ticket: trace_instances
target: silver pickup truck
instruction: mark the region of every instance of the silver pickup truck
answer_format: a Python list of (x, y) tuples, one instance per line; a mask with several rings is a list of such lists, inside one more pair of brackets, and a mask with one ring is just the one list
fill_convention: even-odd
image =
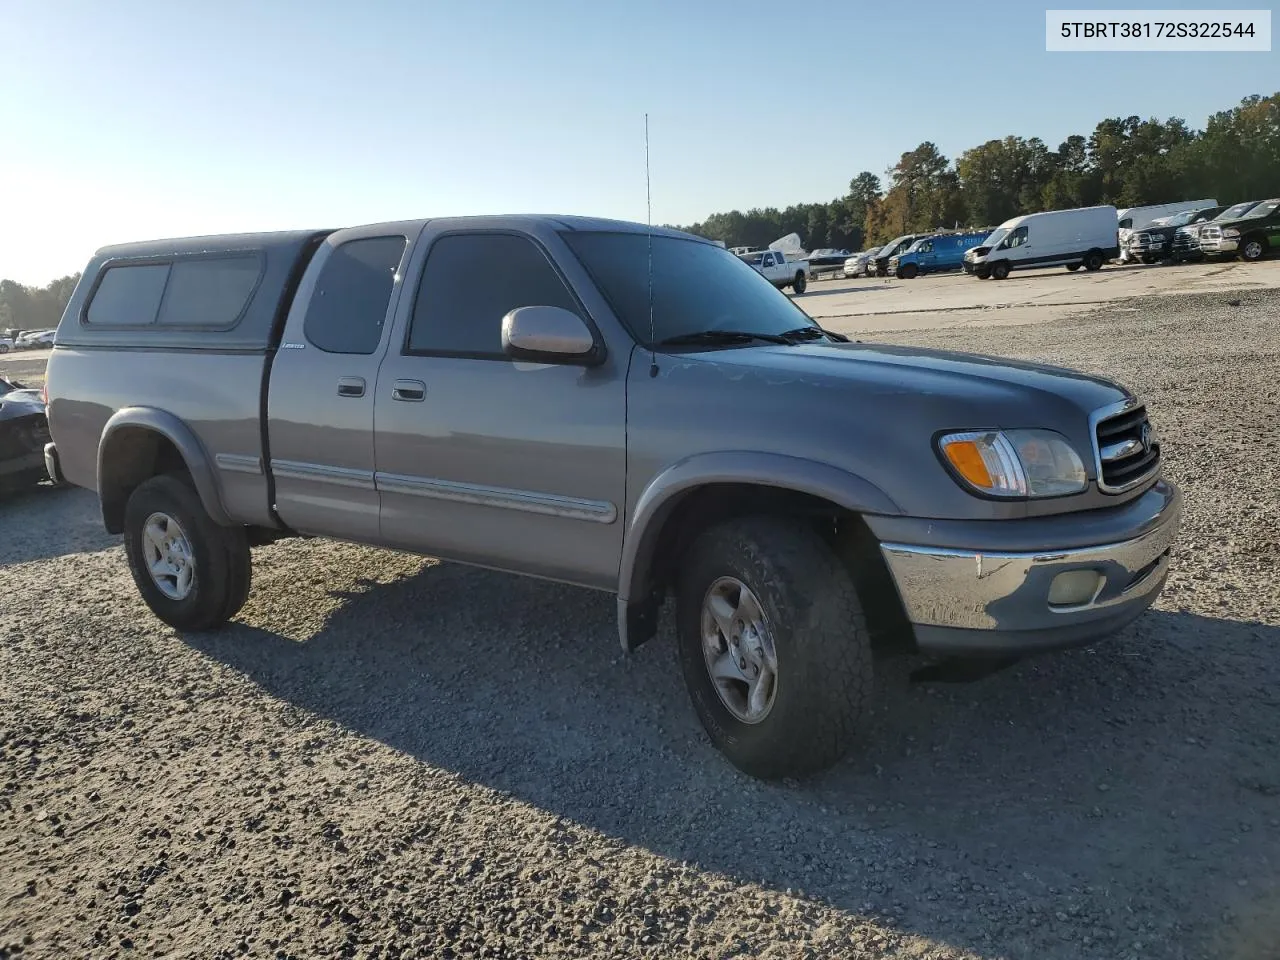
[(1068, 370), (953, 353), (858, 343), (823, 330), (758, 272), (719, 246), (670, 230), (571, 217), (422, 219), (339, 230), (193, 238), (106, 247), (89, 262), (61, 321), (47, 373), (50, 475), (96, 491), (107, 531), (122, 535), (136, 586), (157, 617), (180, 630), (210, 630), (237, 614), (250, 589), (251, 547), (296, 534), (333, 537), (595, 588), (616, 595), (619, 642), (628, 651), (654, 635), (664, 597), (674, 596), (678, 661), (700, 720), (716, 745), (742, 770), (766, 778), (800, 775), (832, 764), (858, 739), (870, 701), (874, 652), (1011, 657), (1094, 641), (1142, 614), (1163, 587), (1181, 507), (1178, 491), (1161, 478), (1161, 451), (1141, 402), (1118, 385)]

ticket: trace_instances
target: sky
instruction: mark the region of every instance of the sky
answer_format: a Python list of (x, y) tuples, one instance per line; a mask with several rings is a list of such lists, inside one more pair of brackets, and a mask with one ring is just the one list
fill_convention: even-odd
[[(714, 212), (834, 199), (862, 169), (882, 175), (903, 152), (931, 139), (949, 158), (991, 137), (1040, 136), (1051, 148), (1109, 116), (1182, 117), (1195, 127), (1248, 94), (1280, 92), (1280, 53), (1050, 53), (1045, 51), (1045, 6), (1020, 0), (792, 4), (759, 0), (563, 0), (455, 2), (428, 0), (217, 0), (0, 0), (0, 277), (38, 286), (78, 269), (105, 243), (207, 233), (337, 226), (442, 215), (536, 212), (646, 219), (644, 113), (649, 114), (653, 222), (690, 224)], [(1131, 3), (1125, 8), (1233, 8), (1244, 4)]]

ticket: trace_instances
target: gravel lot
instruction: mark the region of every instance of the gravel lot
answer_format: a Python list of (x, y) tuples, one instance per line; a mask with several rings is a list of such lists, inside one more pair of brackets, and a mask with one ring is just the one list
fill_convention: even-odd
[(908, 684), (909, 662), (886, 665), (867, 749), (812, 783), (766, 786), (736, 774), (707, 743), (686, 700), (668, 635), (625, 659), (618, 655), (610, 596), (340, 544), (296, 540), (257, 550), (254, 591), (236, 626), (214, 635), (178, 635), (151, 618), (134, 592), (117, 540), (102, 533), (91, 494), (43, 487), (0, 505), (0, 957), (486, 957), (699, 955), (720, 957), (1071, 958), (1275, 958), (1280, 940), (1280, 595), (1280, 470), (1280, 293), (1248, 291), (1136, 300), (1056, 322), (883, 334), (880, 338), (1052, 361), (1118, 377), (1144, 395), (1167, 444), (1167, 472), (1185, 488), (1188, 510), (1174, 573), (1158, 607), (1115, 639), (1091, 649), (1043, 657), (972, 684)]

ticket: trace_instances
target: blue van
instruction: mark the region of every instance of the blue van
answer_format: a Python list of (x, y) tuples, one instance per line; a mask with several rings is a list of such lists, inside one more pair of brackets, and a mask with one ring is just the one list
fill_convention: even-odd
[(887, 271), (900, 279), (912, 279), (922, 274), (962, 269), (964, 255), (969, 249), (979, 246), (991, 231), (985, 230), (978, 232), (969, 232), (933, 235), (920, 238), (905, 251), (891, 259)]

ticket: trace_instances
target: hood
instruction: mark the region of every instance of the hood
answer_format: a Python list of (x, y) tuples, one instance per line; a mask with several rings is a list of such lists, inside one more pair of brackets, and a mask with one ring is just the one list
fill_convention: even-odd
[(693, 355), (725, 365), (744, 366), (802, 380), (813, 378), (848, 380), (891, 393), (907, 392), (939, 397), (988, 398), (997, 401), (1017, 401), (1031, 395), (1064, 399), (1088, 412), (1130, 396), (1120, 384), (1063, 367), (921, 347), (903, 347), (872, 343), (802, 343), (794, 347), (767, 346), (721, 349)]
[(0, 421), (16, 419), (33, 415), (45, 416), (45, 410), (38, 391), (19, 389), (0, 396)]

